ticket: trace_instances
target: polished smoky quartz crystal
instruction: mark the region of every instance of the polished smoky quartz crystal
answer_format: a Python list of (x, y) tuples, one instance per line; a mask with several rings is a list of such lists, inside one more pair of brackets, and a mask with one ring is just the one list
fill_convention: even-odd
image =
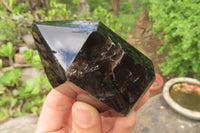
[(149, 88), (155, 77), (153, 65), (151, 61), (145, 56), (112, 31), (101, 22), (92, 20), (69, 20), (67, 21), (35, 22), (32, 24), (32, 33), (38, 50), (46, 73), (51, 84), (54, 88), (67, 81), (70, 81), (75, 84), (85, 92), (96, 101), (86, 100), (89, 103), (95, 106), (101, 112), (111, 109), (124, 115), (128, 114), (130, 110), (134, 108), (137, 103)]

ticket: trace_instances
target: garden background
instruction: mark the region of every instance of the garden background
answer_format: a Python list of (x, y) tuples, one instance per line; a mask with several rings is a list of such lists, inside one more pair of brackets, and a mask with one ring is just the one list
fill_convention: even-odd
[[(125, 39), (132, 45), (139, 49), (146, 55), (153, 60), (156, 72), (162, 74), (165, 80), (167, 80), (172, 77), (179, 76), (183, 77), (186, 76), (193, 77), (200, 80), (200, 8), (200, 4), (199, 0), (190, 1), (190, 0), (133, 0), (79, 0), (34, 0), (30, 1), (26, 0), (0, 0), (0, 84), (0, 122), (4, 121), (7, 119), (20, 116), (29, 113), (33, 113), (39, 115), (43, 103), (48, 93), (52, 88), (45, 74), (38, 54), (35, 48), (34, 43), (30, 42), (31, 38), (31, 25), (33, 21), (47, 21), (58, 20), (81, 19), (92, 19), (99, 20), (116, 32)], [(42, 74), (33, 79), (25, 80), (22, 77), (22, 71), (27, 68), (35, 68)], [(30, 75), (35, 72), (29, 71)]]

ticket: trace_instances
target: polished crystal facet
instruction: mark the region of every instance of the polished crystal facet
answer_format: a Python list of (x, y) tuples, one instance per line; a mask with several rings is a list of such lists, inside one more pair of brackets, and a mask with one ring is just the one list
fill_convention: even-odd
[[(94, 99), (98, 99), (98, 102), (95, 102), (97, 109), (101, 112), (111, 109), (126, 116), (129, 112), (136, 104), (148, 89), (155, 78), (153, 64), (149, 59), (137, 50), (99, 21), (89, 20), (72, 20), (70, 21), (63, 21), (41, 22), (34, 22), (32, 28), (33, 36), (43, 64), (46, 73), (52, 86), (55, 87), (67, 81), (71, 81), (90, 95), (94, 96)], [(91, 103), (88, 99), (87, 103)]]

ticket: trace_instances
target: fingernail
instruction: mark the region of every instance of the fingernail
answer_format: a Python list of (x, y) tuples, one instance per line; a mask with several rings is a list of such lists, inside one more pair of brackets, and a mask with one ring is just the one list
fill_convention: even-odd
[(87, 104), (85, 107), (85, 104), (77, 104), (77, 106), (75, 106), (74, 114), (75, 122), (80, 128), (86, 129), (92, 127), (94, 125), (95, 121), (94, 118), (95, 120), (94, 116), (95, 117), (88, 107), (87, 108)]

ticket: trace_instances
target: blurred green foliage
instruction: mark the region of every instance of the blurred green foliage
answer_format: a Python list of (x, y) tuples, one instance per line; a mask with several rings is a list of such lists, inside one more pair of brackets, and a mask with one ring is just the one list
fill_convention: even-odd
[(0, 56), (5, 57), (13, 58), (14, 55), (16, 51), (13, 47), (13, 44), (10, 42), (6, 43), (8, 44), (2, 44), (0, 50)]
[(171, 73), (180, 76), (185, 76), (188, 74), (193, 74), (195, 78), (200, 79), (200, 22), (200, 4), (199, 0), (165, 0), (167, 1), (159, 0), (149, 0), (150, 7), (149, 10), (149, 15), (152, 21), (156, 23), (153, 27), (153, 32), (157, 34), (160, 39), (162, 38), (161, 31), (164, 35), (165, 44), (159, 49), (158, 53), (162, 53), (164, 50), (168, 50), (168, 56), (166, 57), (166, 61), (159, 65), (164, 75), (170, 74)]
[(14, 86), (18, 87), (20, 81), (21, 75), (21, 69), (16, 69), (12, 70), (9, 70), (4, 72), (3, 74), (4, 75), (0, 77), (0, 84), (6, 87), (16, 87)]
[[(0, 120), (2, 120), (9, 116), (14, 117), (27, 114), (28, 113), (32, 113), (39, 114), (41, 110), (41, 108), (47, 94), (50, 90), (52, 88), (46, 76), (42, 77), (36, 77), (34, 81), (32, 80), (22, 81), (21, 77), (22, 75), (21, 69), (16, 69), (13, 67), (11, 68), (13, 69), (4, 71), (2, 76), (0, 78)], [(34, 67), (42, 69), (42, 65), (39, 56), (34, 50), (30, 49), (26, 51), (24, 51), (24, 55), (27, 63), (31, 63)], [(13, 47), (12, 43), (9, 42), (6, 44), (1, 45), (0, 52), (0, 56), (7, 57), (9, 58), (10, 62), (12, 62), (15, 53), (15, 49)]]
[(13, 44), (10, 42), (6, 43), (8, 44), (2, 44), (0, 50), (0, 56), (3, 57), (8, 57), (9, 61), (9, 63), (13, 68), (13, 58), (16, 51), (13, 47)]
[(118, 18), (110, 13), (105, 9), (100, 6), (98, 7), (94, 10), (92, 17), (91, 15), (91, 17), (92, 19), (101, 21), (102, 22), (112, 30), (115, 32), (116, 32), (122, 36), (123, 38), (127, 39), (128, 37), (128, 35), (126, 33), (131, 29), (128, 26), (124, 25), (121, 24), (123, 23), (120, 23)]
[[(113, 31), (118, 33), (119, 34), (124, 38), (127, 39), (128, 37), (127, 33), (130, 31), (130, 27), (126, 25), (124, 25), (118, 20), (121, 20), (112, 14), (106, 9), (101, 6), (96, 7), (93, 11), (93, 12), (88, 14), (84, 14), (81, 16), (77, 14), (73, 13), (69, 10), (66, 10), (67, 6), (67, 4), (61, 3), (57, 3), (55, 0), (50, 2), (50, 8), (44, 10), (42, 9), (38, 11), (38, 14), (42, 21), (43, 20), (47, 21), (58, 20), (62, 20), (85, 19), (91, 19), (98, 20), (102, 22), (107, 26), (113, 30)], [(79, 1), (74, 1), (76, 5)]]
[(24, 50), (23, 54), (25, 58), (25, 62), (28, 63), (32, 64), (32, 66), (39, 69), (43, 69), (43, 67), (39, 56), (36, 51), (32, 49), (29, 49), (25, 51)]
[[(6, 72), (2, 78), (1, 76), (0, 80), (1, 81), (3, 77), (5, 79), (3, 80), (8, 80), (5, 82), (10, 84), (5, 84), (2, 85), (1, 82), (0, 83), (1, 85), (4, 86), (0, 89), (0, 98), (1, 96), (0, 103), (0, 121), (9, 116), (14, 117), (15, 117), (29, 113), (32, 113), (39, 114), (41, 110), (42, 105), (45, 99), (47, 94), (50, 90), (51, 86), (46, 76), (44, 77), (36, 77), (34, 81), (32, 80), (28, 80), (21, 83), (17, 88), (15, 87), (11, 87), (11, 85), (15, 85), (13, 83), (17, 84), (17, 82), (19, 82), (21, 74), (20, 69), (14, 69), (16, 70), (11, 70)], [(13, 77), (17, 77), (15, 79), (11, 78)]]
[(58, 1), (53, 0), (51, 1), (50, 2), (50, 7), (44, 10), (42, 9), (41, 8), (38, 12), (38, 14), (41, 20), (49, 21), (56, 20), (61, 20), (72, 19), (71, 15), (71, 11), (69, 10), (67, 10), (66, 5), (66, 4), (56, 2)]
[[(15, 117), (29, 113), (39, 114), (41, 110), (42, 105), (45, 99), (47, 94), (50, 90), (52, 88), (46, 76), (42, 77), (37, 77), (33, 80), (22, 81), (22, 70), (14, 68), (13, 61), (15, 52), (18, 52), (15, 45), (22, 42), (21, 36), (31, 32), (29, 27), (33, 20), (40, 21), (64, 20), (73, 19), (95, 19), (103, 22), (107, 26), (120, 35), (124, 38), (128, 38), (128, 32), (130, 32), (130, 25), (132, 28), (136, 20), (137, 16), (133, 11), (131, 2), (127, 3), (127, 0), (120, 0), (125, 3), (120, 5), (120, 12), (122, 13), (119, 18), (110, 13), (109, 11), (111, 7), (110, 5), (110, 1), (104, 0), (100, 1), (92, 0), (88, 0), (90, 12), (87, 14), (80, 15), (78, 11), (79, 7), (79, 0), (50, 0), (48, 6), (43, 5), (34, 9), (30, 9), (30, 4), (28, 7), (27, 3), (20, 2), (19, 0), (4, 0), (8, 6), (9, 9), (5, 9), (4, 5), (0, 5), (0, 43), (2, 44), (0, 50), (0, 57), (5, 57), (9, 58), (10, 64), (12, 66), (11, 70), (2, 71), (2, 61), (0, 58), (0, 71), (4, 73), (2, 75), (0, 78), (0, 121), (8, 117)], [(25, 58), (25, 62), (32, 65), (34, 67), (39, 68), (39, 70), (44, 71), (41, 62), (40, 58), (38, 54), (35, 50), (31, 49), (23, 52)], [(139, 13), (142, 9), (140, 5), (140, 8), (134, 8), (134, 10)], [(33, 10), (37, 10), (34, 15)]]
[(27, 5), (23, 3), (17, 4), (17, 1), (15, 0), (10, 0), (8, 4), (11, 6), (9, 6), (11, 11), (4, 11), (2, 5), (0, 5), (0, 42), (10, 42), (15, 44), (16, 43), (22, 42), (21, 39), (21, 37), (22, 35), (27, 33), (30, 32), (30, 29), (27, 28), (27, 24), (29, 24), (32, 20), (33, 19), (32, 15), (27, 12), (28, 10), (26, 9), (28, 9)]

